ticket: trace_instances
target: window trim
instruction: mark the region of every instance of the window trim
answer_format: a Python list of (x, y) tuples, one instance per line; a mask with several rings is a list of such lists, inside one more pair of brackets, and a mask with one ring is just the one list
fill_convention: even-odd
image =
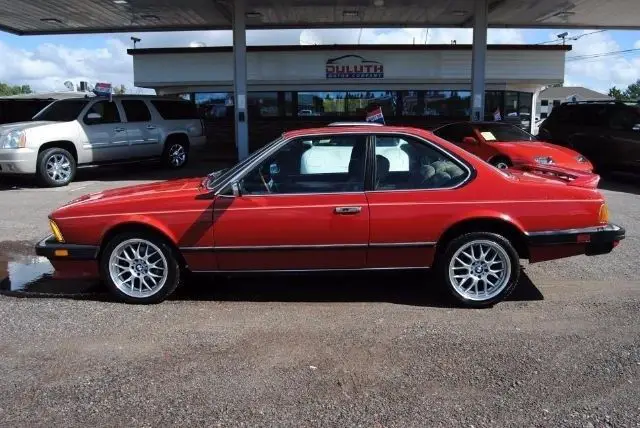
[[(247, 197), (309, 196), (320, 195), (353, 194), (359, 194), (387, 192), (413, 192), (451, 190), (460, 188), (466, 185), (475, 179), (477, 172), (475, 168), (465, 160), (448, 150), (429, 140), (417, 135), (401, 132), (384, 132), (384, 131), (372, 133), (368, 131), (342, 133), (339, 135), (368, 135), (367, 141), (369, 149), (365, 158), (365, 192), (361, 192), (299, 193), (247, 195)], [(371, 153), (375, 153), (375, 144), (370, 143), (375, 140), (375, 135), (400, 135), (419, 140), (432, 147), (436, 150), (452, 158), (460, 164), (469, 173), (466, 179), (457, 185), (449, 188), (423, 189), (370, 190), (367, 190), (367, 180), (373, 183), (375, 175), (375, 165), (367, 167), (367, 162), (372, 163)], [(224, 194), (231, 184), (240, 180), (256, 166), (277, 151), (283, 146), (294, 140), (301, 138), (302, 136), (298, 136), (285, 139), (283, 139), (267, 150), (242, 169), (231, 176), (217, 186), (217, 189), (211, 191), (210, 195), (213, 197), (225, 197), (236, 198), (232, 195)], [(326, 132), (311, 133), (307, 134), (302, 137), (318, 137), (336, 135), (336, 133)]]
[(328, 195), (347, 194), (358, 194), (363, 195), (367, 191), (367, 187), (369, 180), (373, 183), (373, 176), (370, 172), (372, 162), (370, 156), (370, 147), (375, 147), (371, 144), (372, 135), (368, 132), (356, 132), (342, 133), (322, 132), (324, 133), (309, 134), (302, 136), (298, 136), (282, 141), (272, 148), (264, 153), (240, 171), (220, 185), (219, 189), (214, 192), (214, 196), (235, 197), (235, 196), (222, 193), (229, 188), (230, 184), (240, 181), (262, 162), (288, 144), (297, 140), (309, 137), (318, 138), (336, 136), (360, 136), (365, 135), (366, 139), (364, 177), (364, 191), (358, 191), (327, 192), (299, 193), (280, 193), (250, 194), (240, 197), (271, 197)]
[[(120, 105), (115, 99), (111, 101), (104, 99), (99, 99), (94, 102), (89, 104), (84, 111), (82, 115), (82, 123), (87, 126), (106, 125), (110, 125), (126, 123), (122, 119), (126, 116), (122, 110)], [(109, 103), (113, 103), (116, 107), (119, 117), (119, 121), (115, 122), (87, 123), (86, 119), (88, 115), (95, 105), (104, 102)]]
[[(412, 138), (429, 146), (444, 155), (449, 157), (461, 167), (467, 171), (467, 177), (460, 183), (454, 186), (437, 188), (419, 189), (403, 189), (367, 190), (368, 193), (404, 192), (433, 191), (450, 190), (457, 189), (464, 186), (476, 177), (476, 170), (464, 160), (461, 159), (454, 154), (434, 143), (420, 136), (398, 132), (390, 132), (386, 133), (382, 132), (373, 134), (373, 142), (372, 146), (375, 154), (375, 141), (379, 135), (392, 136), (396, 136), (400, 135), (410, 139)], [(376, 170), (376, 165), (374, 165), (371, 176), (372, 182), (374, 179)]]
[[(120, 100), (125, 119), (126, 119), (126, 123), (143, 123), (150, 122), (153, 120), (153, 116), (150, 108), (146, 101), (142, 99), (122, 99), (124, 100)], [(130, 120), (128, 115), (126, 111), (125, 102), (139, 102), (143, 104), (147, 110), (149, 119), (142, 121), (138, 120), (134, 121)]]

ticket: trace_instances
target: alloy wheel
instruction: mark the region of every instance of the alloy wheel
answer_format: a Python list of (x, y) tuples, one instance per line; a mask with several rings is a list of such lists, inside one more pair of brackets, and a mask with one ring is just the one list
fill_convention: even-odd
[(56, 183), (66, 183), (70, 179), (72, 172), (72, 165), (70, 159), (66, 155), (59, 153), (55, 153), (48, 158), (45, 165), (47, 175)]
[(452, 256), (449, 266), (449, 278), (456, 292), (462, 297), (466, 299), (479, 302), (489, 300), (500, 294), (508, 284), (512, 269), (510, 259), (504, 248), (494, 241), (488, 240), (474, 240), (460, 247)]
[(185, 163), (186, 159), (186, 151), (183, 145), (179, 144), (173, 144), (169, 150), (169, 161), (173, 167), (180, 167)]
[(168, 275), (168, 262), (160, 248), (148, 240), (142, 239), (129, 239), (121, 243), (112, 251), (109, 261), (109, 271), (112, 281), (121, 292), (133, 298), (146, 298), (154, 295), (165, 285)]

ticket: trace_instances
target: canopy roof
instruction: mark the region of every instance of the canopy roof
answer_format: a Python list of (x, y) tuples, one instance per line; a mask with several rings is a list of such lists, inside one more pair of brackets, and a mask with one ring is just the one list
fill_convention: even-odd
[[(0, 0), (0, 30), (22, 35), (121, 32), (201, 30), (206, 29), (231, 29), (232, 0), (69, 0), (63, 1), (37, 0)], [(461, 28), (473, 26), (474, 0), (247, 0), (247, 29), (311, 28), (340, 28), (443, 27)], [(640, 29), (640, 0), (489, 0), (489, 28), (599, 28)]]

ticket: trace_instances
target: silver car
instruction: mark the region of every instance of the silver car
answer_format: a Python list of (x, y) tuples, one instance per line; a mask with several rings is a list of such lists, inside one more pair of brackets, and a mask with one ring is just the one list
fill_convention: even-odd
[(170, 168), (181, 168), (187, 163), (191, 149), (205, 144), (206, 138), (203, 125), (193, 104), (188, 101), (150, 96), (115, 96), (111, 99), (100, 97), (58, 100), (48, 105), (29, 122), (12, 123), (0, 126), (0, 175), (11, 174), (24, 174), (35, 175), (43, 185), (51, 187), (64, 186), (73, 181), (78, 165), (85, 165), (110, 163), (140, 159), (159, 158)]

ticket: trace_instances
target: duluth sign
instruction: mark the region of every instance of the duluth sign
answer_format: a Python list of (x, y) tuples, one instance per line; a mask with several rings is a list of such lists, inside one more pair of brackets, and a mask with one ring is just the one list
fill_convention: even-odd
[(358, 55), (345, 55), (340, 57), (328, 59), (326, 63), (325, 70), (327, 79), (379, 79), (384, 78), (384, 67), (381, 62), (368, 60)]

